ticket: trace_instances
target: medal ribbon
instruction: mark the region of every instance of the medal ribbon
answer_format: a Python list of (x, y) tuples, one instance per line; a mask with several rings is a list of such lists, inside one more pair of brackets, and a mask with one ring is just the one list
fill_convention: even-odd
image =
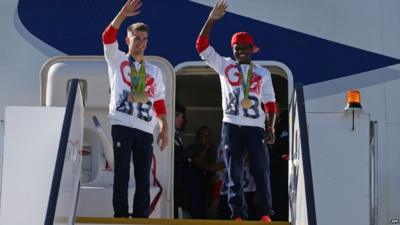
[(132, 93), (143, 94), (145, 90), (145, 83), (146, 73), (145, 66), (143, 60), (140, 64), (140, 66), (139, 70), (136, 70), (136, 68), (134, 62), (135, 61), (132, 56), (129, 56), (129, 60), (131, 69), (130, 75), (131, 79), (131, 91)]
[(244, 99), (248, 99), (250, 87), (250, 85), (253, 73), (252, 71), (253, 67), (253, 65), (254, 64), (250, 63), (247, 71), (247, 79), (248, 80), (244, 81), (244, 77), (242, 69), (240, 64), (238, 63), (237, 62), (237, 67), (239, 72), (240, 78), (242, 82), (242, 86), (244, 93)]

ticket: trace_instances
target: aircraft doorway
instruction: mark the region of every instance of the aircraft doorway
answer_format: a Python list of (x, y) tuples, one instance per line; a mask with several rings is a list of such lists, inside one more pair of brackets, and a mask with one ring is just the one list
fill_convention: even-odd
[[(219, 77), (215, 72), (203, 62), (186, 62), (175, 67), (176, 75), (176, 104), (180, 104), (186, 108), (186, 124), (185, 129), (181, 131), (182, 138), (185, 148), (196, 142), (196, 134), (199, 134), (199, 128), (206, 127), (212, 132), (212, 141), (216, 148), (218, 147), (222, 122), (221, 94)], [(269, 69), (272, 75), (273, 84), (276, 96), (280, 109), (285, 110), (286, 114), (285, 118), (287, 121), (287, 111), (289, 98), (293, 88), (293, 81), (291, 71), (284, 65), (276, 62), (266, 61), (255, 62)], [(271, 168), (271, 177), (274, 183), (271, 183), (273, 195), (273, 206), (276, 212), (276, 219), (283, 221), (287, 221), (288, 207), (287, 192), (288, 188), (287, 183), (288, 178), (287, 165), (287, 160), (283, 157), (278, 157), (278, 160), (285, 160), (286, 166), (286, 170), (282, 170), (277, 168)], [(206, 209), (206, 219), (217, 219), (218, 215), (213, 192), (215, 172), (209, 172), (209, 178), (207, 181), (207, 187), (205, 199)], [(282, 205), (282, 198), (277, 190), (282, 184), (283, 180), (287, 187), (283, 187), (285, 199), (285, 201)], [(276, 154), (270, 154), (271, 158), (271, 164), (275, 166)], [(212, 156), (208, 156), (207, 159), (213, 161), (218, 153), (217, 152)], [(282, 152), (288, 153), (289, 148), (287, 140), (286, 148)], [(288, 134), (288, 122), (286, 122), (286, 130)], [(279, 208), (279, 212), (275, 209), (275, 205)], [(278, 200), (275, 204), (274, 198)], [(278, 178), (280, 180), (274, 181)]]

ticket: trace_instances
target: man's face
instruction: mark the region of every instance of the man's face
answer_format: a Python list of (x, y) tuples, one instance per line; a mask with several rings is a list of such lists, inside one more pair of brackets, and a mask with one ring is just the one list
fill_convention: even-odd
[(252, 50), (252, 46), (248, 44), (245, 44), (241, 43), (239, 44), (235, 44), (233, 47), (233, 53), (235, 58), (239, 63), (244, 64), (248, 64), (251, 62)]
[(204, 129), (202, 130), (201, 130), (199, 138), (201, 144), (202, 144), (209, 147), (210, 146), (212, 145), (213, 139), (212, 133), (210, 129)]
[(144, 55), (144, 52), (147, 46), (148, 38), (148, 33), (143, 31), (133, 30), (132, 32), (128, 32), (128, 36), (126, 38), (126, 42), (129, 48), (129, 53), (135, 55)]
[(183, 130), (185, 129), (186, 121), (185, 114), (182, 113), (178, 113), (175, 118), (175, 129), (178, 130)]

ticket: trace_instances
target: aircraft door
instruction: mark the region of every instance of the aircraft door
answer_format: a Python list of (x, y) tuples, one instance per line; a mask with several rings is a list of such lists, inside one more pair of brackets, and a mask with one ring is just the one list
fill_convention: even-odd
[[(108, 141), (112, 143), (111, 134), (111, 127), (107, 118), (110, 95), (110, 89), (106, 62), (103, 56), (61, 56), (53, 58), (46, 62), (41, 71), (41, 105), (46, 106), (61, 106), (65, 105), (67, 98), (66, 94), (70, 80), (77, 78), (80, 82), (85, 103), (84, 124), (84, 146), (82, 150), (83, 158), (81, 180), (81, 188), (78, 205), (77, 216), (113, 216), (112, 203), (112, 194), (113, 174), (106, 160), (106, 150), (113, 151), (103, 144), (94, 124), (93, 117), (96, 117)], [(161, 197), (151, 217), (161, 217), (165, 218), (172, 217), (172, 203), (173, 141), (173, 133), (175, 90), (175, 73), (172, 66), (166, 59), (156, 56), (146, 56), (145, 59), (161, 69), (165, 86), (166, 105), (168, 114), (169, 142), (166, 150), (160, 152), (158, 144), (154, 144), (154, 150), (153, 171), (151, 179), (151, 201), (161, 189), (155, 185), (153, 174), (157, 177), (163, 189)], [(133, 199), (134, 179), (130, 179), (129, 199)], [(154, 137), (156, 141), (159, 130), (155, 128)]]

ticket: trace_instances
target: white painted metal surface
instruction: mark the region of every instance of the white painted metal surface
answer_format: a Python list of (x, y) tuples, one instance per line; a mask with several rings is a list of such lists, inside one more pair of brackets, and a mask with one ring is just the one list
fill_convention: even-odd
[(370, 183), (369, 170), (370, 166), (369, 151), (369, 124), (370, 118), (368, 114), (361, 114), (355, 116), (354, 130), (352, 130), (352, 116), (347, 116), (341, 113), (315, 113), (307, 112), (307, 117), (312, 173), (313, 177), (315, 204), (317, 219), (317, 223), (325, 225), (336, 225), (339, 220), (347, 224), (360, 225), (370, 224)]
[[(80, 193), (77, 211), (79, 217), (113, 217), (113, 208), (111, 203), (112, 201), (112, 187), (102, 187), (100, 186), (94, 187), (85, 186), (80, 189)], [(160, 218), (161, 215), (165, 214), (165, 212), (162, 212), (164, 203), (160, 202), (150, 216), (150, 218)], [(132, 205), (134, 193), (134, 188), (129, 188), (128, 195), (128, 201), (130, 205), (130, 213), (132, 210)], [(156, 187), (150, 187), (150, 198), (153, 199), (157, 193), (159, 189)]]
[(51, 185), (60, 137), (65, 108), (61, 107), (7, 107), (6, 112), (7, 123), (5, 129), (5, 140), (4, 153), (3, 174), (2, 193), (0, 213), (0, 225), (25, 225), (30, 224), (35, 225), (44, 224), (44, 220), (46, 213), (49, 197), (49, 193)]

